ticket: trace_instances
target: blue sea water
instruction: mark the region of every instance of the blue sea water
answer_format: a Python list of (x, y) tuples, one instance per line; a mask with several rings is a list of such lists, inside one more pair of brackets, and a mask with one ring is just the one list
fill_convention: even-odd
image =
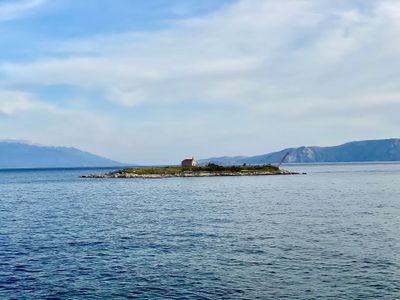
[(308, 175), (286, 176), (145, 179), (80, 179), (80, 175), (94, 172), (90, 170), (40, 170), (0, 171), (0, 299), (119, 299), (132, 298), (155, 299), (400, 299), (400, 164), (345, 164), (341, 165), (303, 165), (286, 167), (293, 170), (306, 171)]

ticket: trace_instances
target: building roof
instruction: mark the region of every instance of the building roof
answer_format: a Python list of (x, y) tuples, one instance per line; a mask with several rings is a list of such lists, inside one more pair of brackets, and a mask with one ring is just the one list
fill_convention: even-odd
[(191, 159), (185, 159), (181, 161), (183, 162), (191, 162), (195, 160), (194, 158), (189, 158)]

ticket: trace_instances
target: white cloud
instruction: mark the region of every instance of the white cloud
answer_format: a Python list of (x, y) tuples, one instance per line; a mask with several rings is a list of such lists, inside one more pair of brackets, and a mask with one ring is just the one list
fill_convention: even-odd
[(0, 90), (0, 114), (9, 115), (14, 115), (18, 113), (36, 110), (54, 110), (54, 107), (52, 105), (34, 100), (32, 95), (28, 93), (18, 91), (10, 90)]
[[(400, 43), (391, 38), (400, 33), (399, 22), (394, 17), (400, 6), (399, 2), (381, 1), (368, 15), (356, 10), (329, 11), (318, 1), (264, 1), (244, 0), (222, 11), (206, 17), (187, 20), (168, 30), (143, 35), (135, 34), (114, 35), (70, 44), (69, 48), (75, 50), (65, 59), (49, 58), (23, 65), (3, 65), (6, 74), (11, 81), (32, 84), (70, 84), (102, 90), (113, 100), (124, 105), (177, 101), (215, 101), (239, 103), (249, 107), (255, 102), (273, 108), (276, 102), (292, 105), (305, 98), (324, 103), (329, 98), (339, 102), (345, 98), (357, 97), (359, 92), (371, 91), (383, 82), (378, 78), (388, 74), (388, 64), (394, 71)], [(80, 55), (79, 51), (92, 51), (95, 55)], [(390, 82), (396, 79), (387, 77)]]
[(6, 21), (22, 17), (30, 13), (45, 3), (48, 0), (14, 0), (10, 1), (6, 0), (0, 3), (0, 21)]

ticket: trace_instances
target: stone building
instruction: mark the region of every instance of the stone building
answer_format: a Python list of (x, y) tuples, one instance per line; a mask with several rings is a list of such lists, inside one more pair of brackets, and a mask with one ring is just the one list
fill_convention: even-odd
[(182, 160), (181, 165), (183, 167), (188, 167), (197, 166), (197, 162), (194, 158), (193, 156), (191, 159), (186, 159)]

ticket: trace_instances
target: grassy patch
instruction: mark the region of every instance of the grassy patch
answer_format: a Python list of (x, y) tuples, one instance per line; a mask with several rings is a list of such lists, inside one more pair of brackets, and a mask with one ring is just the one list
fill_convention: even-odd
[(175, 166), (170, 166), (150, 168), (134, 168), (124, 169), (123, 172), (128, 173), (133, 173), (139, 175), (148, 175), (153, 174), (164, 175), (168, 175), (190, 173), (200, 173), (204, 172), (211, 173), (247, 173), (267, 172), (274, 173), (280, 170), (278, 167), (270, 165), (241, 166), (221, 166), (214, 164), (210, 164), (206, 166), (187, 167)]

